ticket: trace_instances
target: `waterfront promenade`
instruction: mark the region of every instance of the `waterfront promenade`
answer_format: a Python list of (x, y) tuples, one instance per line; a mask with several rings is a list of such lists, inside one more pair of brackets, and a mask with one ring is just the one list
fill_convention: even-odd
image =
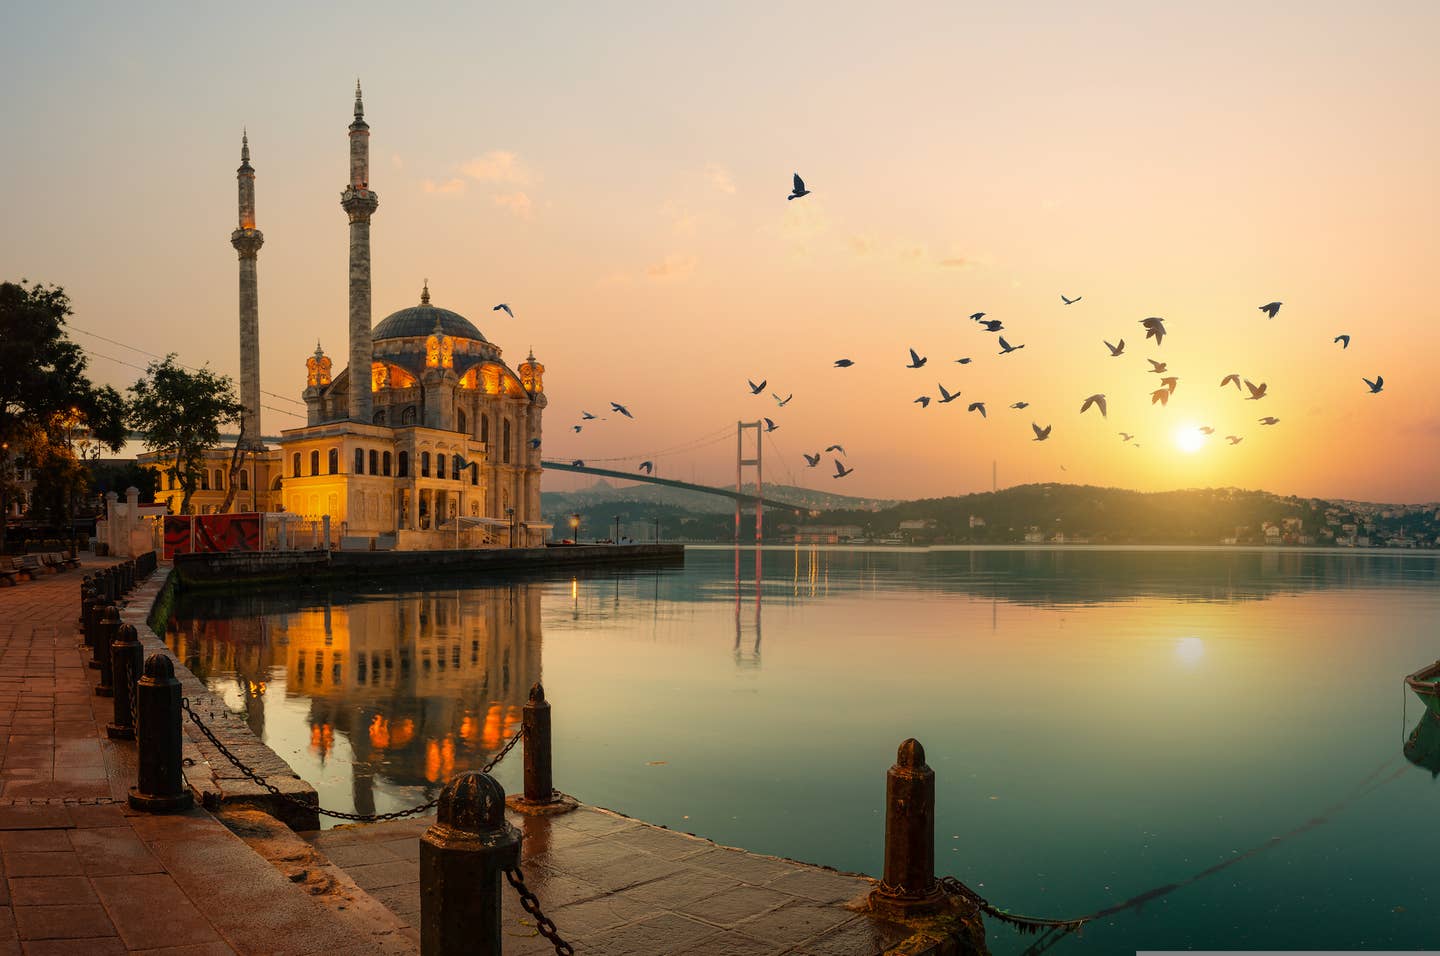
[[(134, 813), (124, 802), (134, 776), (134, 743), (108, 741), (104, 730), (112, 715), (112, 700), (94, 695), (95, 678), (75, 622), (82, 570), (46, 576), (0, 591), (0, 852), (0, 954), (100, 954), (133, 952), (193, 956), (235, 953), (413, 953), (413, 941), (384, 909), (363, 893), (346, 894), (342, 886), (320, 896), (293, 882), (203, 809), (166, 817)], [(112, 563), (89, 558), (86, 569)]]

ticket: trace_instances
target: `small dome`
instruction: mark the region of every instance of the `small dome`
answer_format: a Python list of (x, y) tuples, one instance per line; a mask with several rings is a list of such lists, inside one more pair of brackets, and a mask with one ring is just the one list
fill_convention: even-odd
[(435, 331), (437, 322), (444, 333), (452, 337), (483, 342), (488, 342), (480, 331), (466, 318), (455, 312), (433, 306), (424, 301), (419, 305), (400, 310), (391, 314), (373, 328), (372, 340), (408, 338), (426, 338)]

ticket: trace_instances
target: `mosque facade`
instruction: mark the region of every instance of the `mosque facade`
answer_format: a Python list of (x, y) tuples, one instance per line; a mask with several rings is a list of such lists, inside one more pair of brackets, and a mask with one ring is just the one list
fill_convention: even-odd
[[(432, 304), (427, 281), (416, 304), (396, 311), (372, 327), (370, 225), (380, 201), (369, 185), (369, 131), (357, 82), (353, 121), (349, 127), (349, 180), (340, 197), (349, 225), (347, 366), (338, 372), (320, 344), (305, 362), (306, 425), (281, 431), (277, 449), (266, 445), (259, 430), (258, 256), (264, 237), (256, 227), (254, 174), (246, 138), (238, 171), (239, 222), (230, 239), (239, 256), (240, 397), (243, 408), (232, 511), (287, 512), (314, 526), (328, 515), (333, 542), (351, 548), (415, 550), (478, 546), (540, 546), (549, 534), (540, 512), (542, 418), (545, 407), (544, 366), (531, 354), (513, 370), (499, 348), (462, 314)], [(191, 499), (195, 513), (217, 512), (226, 500), (232, 449), (213, 449), (207, 456), (204, 482)], [(161, 473), (156, 496), (177, 510), (182, 493), (166, 475), (165, 456), (153, 453), (140, 458)]]

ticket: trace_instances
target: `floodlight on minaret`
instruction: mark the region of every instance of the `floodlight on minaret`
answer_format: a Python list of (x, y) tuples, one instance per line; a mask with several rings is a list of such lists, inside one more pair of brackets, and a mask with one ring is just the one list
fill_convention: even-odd
[(263, 235), (256, 227), (255, 194), (255, 172), (250, 163), (247, 129), (242, 134), (241, 164), (237, 170), (238, 196), (238, 227), (232, 232), (231, 243), (239, 256), (239, 315), (241, 434), (245, 446), (255, 448), (263, 447), (260, 424), (259, 337), (258, 320), (258, 253), (263, 243)]
[(350, 177), (348, 185), (342, 192), (342, 206), (349, 219), (349, 366), (348, 414), (350, 419), (369, 423), (371, 418), (372, 398), (369, 372), (373, 358), (371, 315), (370, 219), (378, 205), (378, 196), (368, 187), (368, 155), (369, 127), (365, 120), (360, 85), (357, 77), (353, 122), (349, 126)]

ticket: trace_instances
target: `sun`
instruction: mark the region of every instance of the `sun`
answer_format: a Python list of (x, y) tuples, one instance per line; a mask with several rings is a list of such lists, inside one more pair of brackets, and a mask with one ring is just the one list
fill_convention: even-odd
[(1187, 426), (1177, 430), (1174, 435), (1175, 446), (1184, 453), (1191, 454), (1200, 450), (1205, 445), (1205, 436), (1197, 427)]

